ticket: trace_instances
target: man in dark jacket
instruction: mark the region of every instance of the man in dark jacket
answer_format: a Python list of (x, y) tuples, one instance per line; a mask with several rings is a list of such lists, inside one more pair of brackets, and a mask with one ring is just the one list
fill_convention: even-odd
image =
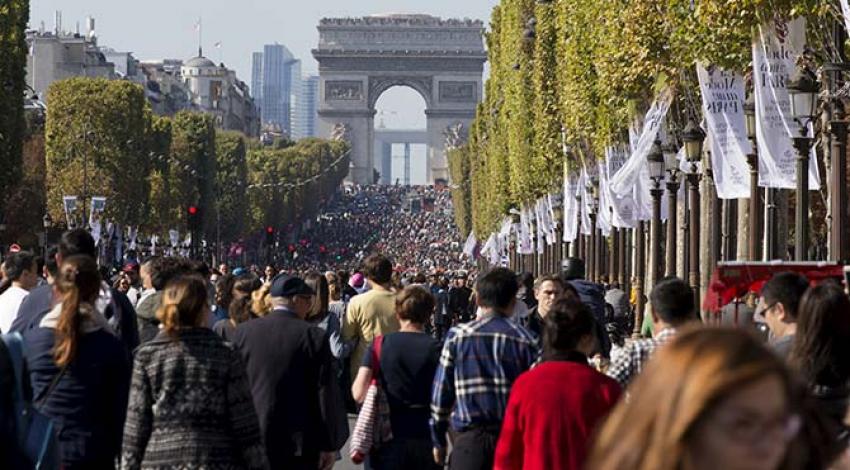
[(605, 330), (606, 309), (605, 308), (604, 291), (602, 285), (589, 281), (584, 279), (585, 275), (585, 266), (584, 261), (578, 258), (569, 258), (563, 261), (563, 271), (561, 277), (565, 282), (573, 286), (579, 295), (581, 302), (590, 308), (596, 321), (595, 327), (599, 351), (603, 356), (608, 357), (610, 352), (611, 346), (610, 339)]
[[(121, 339), (129, 354), (139, 345), (139, 337), (136, 322), (136, 315), (132, 305), (124, 294), (104, 284), (96, 306), (99, 312), (103, 314), (116, 336)], [(51, 285), (45, 285), (33, 289), (21, 304), (10, 331), (23, 333), (30, 329), (38, 327), (43, 318), (60, 299), (55, 293)], [(96, 248), (94, 240), (85, 229), (75, 229), (66, 232), (62, 235), (55, 258), (57, 266), (61, 266), (63, 259), (73, 255), (87, 255), (96, 259)]]
[(471, 312), (470, 301), (472, 293), (471, 289), (466, 286), (466, 274), (462, 272), (455, 275), (454, 285), (448, 290), (448, 297), (449, 309), (453, 317), (460, 322), (466, 322), (471, 320)]
[(328, 468), (335, 460), (335, 452), (342, 443), (336, 442), (338, 434), (333, 427), (335, 410), (330, 387), (337, 386), (331, 375), (331, 354), (325, 332), (305, 321), (315, 293), (302, 279), (279, 273), (274, 279), (270, 291), (273, 309), (267, 316), (240, 324), (234, 333), (233, 342), (244, 358), (253, 398), (271, 468), (306, 469)]

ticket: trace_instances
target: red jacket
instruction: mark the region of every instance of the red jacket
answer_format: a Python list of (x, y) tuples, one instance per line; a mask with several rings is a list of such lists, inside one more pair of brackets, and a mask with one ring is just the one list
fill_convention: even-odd
[(550, 470), (561, 469), (580, 470), (583, 466), (590, 444), (590, 440), (597, 426), (613, 407), (621, 395), (621, 388), (617, 382), (593, 369), (580, 356), (579, 361), (565, 360), (548, 361), (519, 376), (512, 388), (495, 454), (494, 470), (531, 470), (540, 469)]

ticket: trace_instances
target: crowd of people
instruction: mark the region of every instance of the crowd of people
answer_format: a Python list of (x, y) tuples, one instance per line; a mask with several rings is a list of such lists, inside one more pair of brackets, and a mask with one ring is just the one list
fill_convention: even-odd
[(396, 269), (406, 273), (427, 270), (453, 271), (472, 268), (471, 259), (462, 255), (463, 243), (453, 217), (451, 194), (447, 188), (431, 186), (404, 186), (369, 185), (365, 186), (349, 186), (341, 190), (335, 197), (286, 250), (297, 253), (287, 265), (300, 271), (334, 269), (356, 270), (365, 256), (374, 251), (386, 253), (396, 264)]
[[(734, 328), (702, 324), (690, 286), (678, 278), (662, 279), (649, 293), (654, 335), (622, 342), (605, 332), (626, 297), (617, 286), (602, 287), (584, 279), (583, 261), (569, 258), (562, 272), (533, 277), (496, 267), (477, 275), (461, 271), (399, 274), (399, 264), (384, 254), (369, 253), (354, 271), (319, 271), (270, 266), (263, 270), (221, 265), (214, 268), (185, 258), (159, 257), (128, 263), (114, 279), (107, 279), (95, 260), (95, 243), (87, 231), (69, 230), (44, 262), (24, 250), (8, 256), (0, 272), (0, 468), (126, 469), (165, 468), (329, 469), (345, 458), (375, 469), (751, 469), (850, 469), (848, 410), (850, 382), (850, 299), (841, 285), (828, 280), (815, 285), (798, 273), (778, 273), (762, 287), (756, 312)], [(756, 321), (765, 324), (771, 332), (768, 344), (753, 331)]]

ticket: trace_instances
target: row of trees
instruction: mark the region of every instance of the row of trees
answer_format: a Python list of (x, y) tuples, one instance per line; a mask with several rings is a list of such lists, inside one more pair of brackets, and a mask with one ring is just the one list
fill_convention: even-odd
[(54, 221), (64, 220), (63, 195), (76, 195), (87, 205), (93, 195), (107, 197), (105, 217), (124, 225), (138, 226), (140, 233), (164, 235), (171, 228), (186, 231), (187, 207), (193, 205), (201, 209), (201, 224), (207, 240), (234, 241), (267, 225), (278, 227), (314, 214), (319, 200), (330, 196), (348, 172), (347, 144), (313, 139), (305, 140), (286, 148), (264, 147), (236, 132), (216, 130), (211, 115), (183, 111), (172, 117), (155, 116), (150, 110), (141, 87), (130, 82), (83, 78), (74, 78), (54, 83), (48, 93), (48, 107), (45, 131), (47, 174), (47, 209)]
[(29, 17), (29, 0), (4, 0), (0, 5), (0, 225), (8, 222), (5, 209), (10, 205), (8, 201), (21, 188), (22, 172), (22, 157), (24, 137), (26, 132), (22, 100), (25, 89), (25, 71), (27, 52), (25, 32)]
[(750, 67), (753, 29), (776, 17), (789, 18), (803, 15), (809, 17), (809, 43), (821, 60), (828, 52), (825, 42), (834, 21), (841, 16), (837, 1), (807, 0), (599, 0), (503, 0), (494, 8), (487, 40), (491, 74), (466, 146), (450, 152), (450, 166), (458, 223), (464, 233), (474, 228), (479, 235), (491, 232), (511, 208), (560, 188), (564, 168), (574, 171), (580, 164), (602, 158), (606, 147), (627, 141), (628, 124), (645, 113), (652, 98), (664, 86), (673, 86), (678, 95), (668, 116), (667, 130), (681, 131), (689, 114), (698, 113), (699, 89), (694, 66), (700, 62), (746, 73)]

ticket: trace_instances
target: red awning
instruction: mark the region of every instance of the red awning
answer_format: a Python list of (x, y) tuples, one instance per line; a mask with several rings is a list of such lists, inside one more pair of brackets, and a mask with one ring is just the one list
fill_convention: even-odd
[(749, 292), (759, 292), (764, 284), (776, 273), (788, 271), (797, 272), (805, 276), (814, 284), (818, 283), (825, 279), (831, 278), (839, 280), (843, 279), (844, 266), (834, 262), (764, 262), (760, 263), (738, 262), (719, 263), (712, 275), (707, 292), (702, 305), (704, 311), (717, 311), (721, 308), (735, 299), (743, 297)]

